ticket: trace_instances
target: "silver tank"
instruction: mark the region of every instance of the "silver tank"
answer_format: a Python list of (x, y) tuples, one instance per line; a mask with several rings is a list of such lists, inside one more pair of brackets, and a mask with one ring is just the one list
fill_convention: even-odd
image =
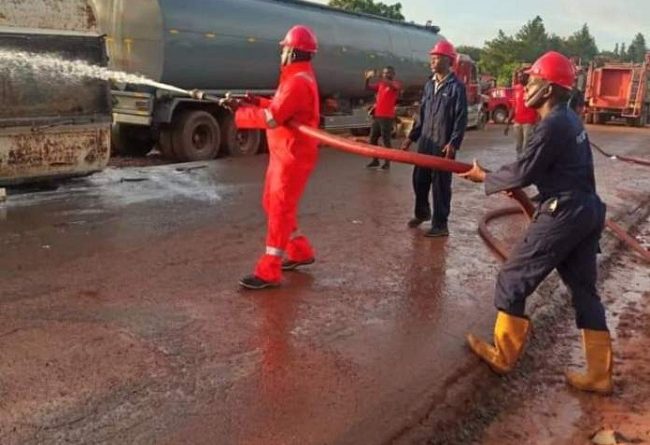
[(107, 34), (108, 49), (112, 65), (116, 68), (149, 76), (155, 80), (187, 88), (222, 90), (268, 90), (276, 87), (279, 61), (278, 43), (290, 27), (296, 24), (304, 24), (313, 28), (318, 35), (320, 48), (315, 64), (321, 90), (323, 96), (360, 97), (365, 96), (363, 72), (393, 64), (407, 91), (418, 92), (429, 73), (428, 50), (441, 38), (436, 27), (423, 27), (360, 14), (347, 13), (320, 5), (297, 0), (96, 0), (101, 30)]

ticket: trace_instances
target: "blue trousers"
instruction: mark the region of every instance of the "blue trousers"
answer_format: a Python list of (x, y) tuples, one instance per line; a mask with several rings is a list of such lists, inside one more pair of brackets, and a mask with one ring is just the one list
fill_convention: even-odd
[(553, 270), (557, 269), (562, 280), (569, 288), (576, 317), (576, 324), (579, 329), (607, 330), (605, 312), (596, 289), (597, 275), (597, 255), (599, 251), (599, 242), (605, 219), (605, 206), (595, 194), (573, 194), (546, 200), (540, 206), (524, 237), (515, 247), (498, 275), (495, 296), (495, 304), (498, 309), (514, 316), (524, 317), (526, 299)]
[[(452, 190), (452, 173), (424, 168), (415, 166), (413, 173), (413, 187), (415, 194), (415, 217), (421, 220), (427, 220), (431, 217), (432, 226), (437, 227), (446, 227), (451, 208)], [(431, 195), (433, 200), (433, 213), (431, 210), (429, 195)]]

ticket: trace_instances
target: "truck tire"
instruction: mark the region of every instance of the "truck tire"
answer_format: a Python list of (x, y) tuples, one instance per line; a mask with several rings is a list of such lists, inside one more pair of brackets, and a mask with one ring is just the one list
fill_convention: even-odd
[(170, 127), (164, 127), (160, 129), (160, 133), (158, 143), (158, 148), (162, 155), (165, 159), (173, 160), (178, 159), (173, 149), (172, 136), (172, 131)]
[(221, 140), (221, 135), (220, 128), (217, 121), (210, 113), (199, 110), (186, 110), (181, 112), (175, 121), (172, 126), (171, 134), (172, 150), (177, 160), (182, 162), (201, 161), (208, 160), (216, 158), (219, 152)]
[(136, 125), (132, 125), (119, 123), (114, 123), (111, 128), (111, 152), (118, 155), (128, 155), (142, 157), (146, 156), (151, 150), (156, 143), (152, 136), (149, 127), (144, 127)]
[(492, 118), (493, 122), (499, 124), (503, 124), (507, 121), (509, 113), (506, 107), (499, 106), (492, 113)]
[(599, 113), (595, 112), (594, 114), (593, 112), (593, 120), (594, 124), (601, 125), (605, 123), (605, 116), (603, 113)]
[(639, 127), (645, 127), (648, 123), (648, 107), (646, 106), (642, 108), (641, 109), (641, 114), (637, 120), (637, 123)]
[(228, 114), (221, 119), (222, 146), (221, 148), (223, 153), (228, 153), (233, 156), (239, 157), (256, 155), (260, 152), (262, 135), (260, 130), (238, 130), (235, 125), (234, 119), (232, 115)]

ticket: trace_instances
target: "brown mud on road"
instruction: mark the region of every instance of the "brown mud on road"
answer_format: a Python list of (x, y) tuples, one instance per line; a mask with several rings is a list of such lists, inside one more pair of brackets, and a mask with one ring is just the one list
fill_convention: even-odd
[[(465, 423), (455, 437), (464, 437), (460, 442), (485, 445), (583, 445), (650, 444), (650, 305), (650, 277), (648, 264), (626, 251), (620, 251), (607, 260), (607, 278), (599, 287), (608, 311), (608, 320), (614, 343), (614, 368), (615, 390), (611, 397), (580, 392), (567, 387), (563, 375), (565, 369), (578, 369), (585, 363), (579, 332), (574, 325), (572, 311), (561, 311), (553, 320), (534, 332), (537, 339), (533, 340), (521, 366), (512, 376), (501, 379), (500, 383), (488, 391), (490, 400), (482, 399), (483, 404), (469, 422)], [(640, 226), (637, 236), (647, 247), (650, 243), (650, 217)]]
[[(256, 294), (240, 292), (236, 279), (249, 272), (263, 245), (265, 222), (259, 201), (266, 157), (228, 158), (206, 163), (111, 169), (43, 193), (11, 194), (0, 210), (0, 444), (106, 443), (111, 444), (311, 444), (465, 443), (477, 426), (459, 439), (443, 442), (436, 437), (446, 421), (476, 418), (476, 399), (506, 380), (493, 376), (465, 347), (465, 332), (489, 333), (494, 322), (492, 289), (498, 264), (475, 233), (481, 213), (509, 203), (505, 197), (485, 198), (479, 186), (456, 179), (449, 239), (430, 240), (421, 236), (428, 225), (413, 231), (405, 227), (412, 213), (411, 167), (395, 164), (390, 173), (365, 170), (366, 160), (324, 149), (301, 208), (301, 228), (315, 243), (319, 262), (299, 273), (286, 274), (284, 287)], [(598, 182), (612, 216), (627, 227), (637, 221), (650, 196), (650, 177), (644, 169), (597, 158)], [(459, 161), (478, 157), (491, 169), (514, 158), (514, 146), (499, 127), (468, 134)], [(593, 130), (592, 137), (613, 152), (648, 156), (648, 134), (642, 130)], [(566, 303), (552, 279), (531, 301), (529, 309), (535, 320)], [(512, 242), (523, 227), (521, 218), (495, 223), (494, 232)], [(530, 354), (518, 372), (534, 379), (549, 359)], [(478, 410), (494, 419), (488, 400)], [(603, 249), (610, 256), (618, 247), (610, 241)], [(544, 336), (536, 334), (538, 345), (543, 344)], [(535, 321), (537, 327), (556, 325)]]

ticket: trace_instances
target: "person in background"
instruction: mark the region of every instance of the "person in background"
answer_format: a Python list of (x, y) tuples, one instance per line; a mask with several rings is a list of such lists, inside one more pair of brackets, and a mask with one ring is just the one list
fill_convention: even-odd
[[(376, 92), (376, 102), (371, 111), (373, 118), (373, 122), (370, 135), (370, 144), (377, 145), (381, 136), (385, 148), (392, 148), (392, 134), (395, 122), (396, 112), (396, 105), (402, 89), (401, 83), (395, 79), (395, 69), (391, 66), (387, 66), (382, 71), (381, 78), (375, 83), (370, 82), (375, 75), (374, 69), (366, 72), (366, 89)], [(374, 158), (366, 167), (372, 169), (380, 167), (379, 159)], [(386, 160), (380, 168), (384, 170), (389, 170), (390, 166), (390, 161)]]
[[(418, 153), (454, 159), (457, 152), (461, 147), (467, 124), (467, 100), (465, 86), (451, 70), (457, 55), (455, 48), (450, 42), (443, 40), (435, 45), (430, 52), (430, 64), (433, 75), (425, 85), (418, 118), (409, 135), (402, 145), (402, 150), (408, 150), (413, 142), (418, 142)], [(408, 227), (415, 228), (431, 217), (431, 228), (424, 236), (431, 237), (445, 237), (449, 235), (448, 218), (450, 213), (452, 193), (452, 173), (415, 166), (413, 173), (413, 184), (415, 195), (415, 215), (408, 223)], [(431, 209), (429, 199), (431, 193), (433, 197), (433, 213)]]
[(578, 116), (582, 120), (584, 115), (585, 105), (585, 100), (584, 93), (577, 88), (574, 87), (571, 94), (569, 101), (569, 106)]
[(517, 159), (521, 158), (530, 137), (538, 120), (538, 116), (536, 110), (526, 106), (524, 88), (528, 80), (528, 75), (523, 71), (519, 71), (516, 76), (516, 83), (513, 89), (514, 92), (507, 124), (503, 134), (508, 135), (510, 127), (514, 120), (515, 146)]

